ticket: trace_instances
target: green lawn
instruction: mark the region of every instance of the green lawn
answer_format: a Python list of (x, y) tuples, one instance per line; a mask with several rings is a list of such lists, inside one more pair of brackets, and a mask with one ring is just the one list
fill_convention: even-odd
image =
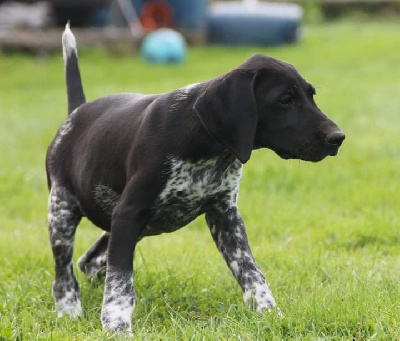
[[(400, 337), (400, 75), (400, 24), (393, 22), (342, 22), (318, 26), (307, 26), (302, 44), (278, 48), (227, 48), (213, 47), (191, 49), (188, 62), (182, 67), (147, 66), (136, 57), (113, 58), (99, 51), (81, 51), (80, 60), (86, 94), (89, 100), (112, 92), (133, 91), (148, 93), (168, 91), (183, 85), (212, 78), (236, 66), (252, 53), (261, 52), (295, 64), (305, 78), (315, 84), (318, 92), (317, 103), (348, 135), (339, 156), (314, 164), (297, 161), (284, 161), (268, 150), (254, 152), (251, 161), (245, 166), (239, 202), (254, 255), (263, 271), (278, 303), (285, 315), (283, 320), (274, 314), (257, 315), (243, 305), (241, 291), (214, 245), (203, 218), (175, 233), (145, 239), (139, 245), (135, 257), (137, 303), (133, 318), (133, 329), (136, 339), (208, 339), (254, 340), (259, 339), (395, 340)], [(46, 148), (66, 115), (66, 100), (61, 53), (42, 60), (20, 55), (0, 56), (0, 317), (0, 339), (81, 340), (103, 339), (100, 320), (103, 286), (101, 281), (90, 282), (79, 272), (84, 317), (75, 320), (56, 317), (51, 291), (54, 269), (46, 228), (47, 191), (44, 166)], [(84, 220), (76, 236), (75, 261), (100, 234), (100, 230)]]

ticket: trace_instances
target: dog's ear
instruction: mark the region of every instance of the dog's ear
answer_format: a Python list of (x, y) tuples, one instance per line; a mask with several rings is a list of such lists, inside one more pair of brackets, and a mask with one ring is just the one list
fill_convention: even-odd
[(254, 93), (254, 74), (241, 70), (233, 70), (227, 74), (212, 81), (205, 90), (198, 98), (194, 106), (197, 115), (210, 135), (235, 155), (242, 163), (246, 163), (249, 159), (253, 148), (255, 135), (258, 119), (257, 106)]

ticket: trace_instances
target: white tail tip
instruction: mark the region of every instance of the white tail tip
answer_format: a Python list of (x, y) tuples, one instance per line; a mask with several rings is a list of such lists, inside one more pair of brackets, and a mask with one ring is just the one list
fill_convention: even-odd
[(66, 62), (67, 58), (70, 57), (73, 52), (77, 53), (77, 49), (76, 40), (71, 30), (70, 29), (70, 25), (69, 21), (68, 21), (65, 27), (65, 28), (64, 32), (62, 36), (62, 40), (63, 52), (64, 62)]

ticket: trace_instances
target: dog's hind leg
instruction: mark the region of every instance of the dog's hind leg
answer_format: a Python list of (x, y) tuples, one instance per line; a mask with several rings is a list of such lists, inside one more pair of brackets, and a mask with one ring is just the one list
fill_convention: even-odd
[(66, 188), (53, 183), (49, 197), (48, 208), (48, 218), (50, 241), (55, 262), (55, 279), (53, 283), (53, 295), (59, 316), (66, 314), (74, 317), (82, 314), (82, 311), (79, 292), (79, 287), (73, 269), (72, 257), (73, 253), (73, 245), (76, 228), (81, 219), (82, 214), (76, 199)]
[(101, 277), (105, 276), (106, 272), (107, 256), (107, 250), (109, 238), (109, 232), (104, 232), (100, 237), (86, 252), (86, 253), (79, 258), (77, 264), (79, 268), (82, 272), (87, 274), (89, 278), (97, 277)]

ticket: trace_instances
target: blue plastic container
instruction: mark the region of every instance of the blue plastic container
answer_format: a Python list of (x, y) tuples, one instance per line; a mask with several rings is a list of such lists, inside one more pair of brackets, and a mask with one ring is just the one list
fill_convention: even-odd
[(207, 22), (207, 12), (208, 0), (168, 0), (174, 10), (176, 27), (180, 28), (189, 29), (205, 29)]
[(208, 16), (208, 41), (214, 43), (230, 44), (267, 45), (276, 45), (293, 42), (297, 41), (300, 37), (300, 31), (303, 12), (300, 6), (293, 4), (260, 3), (256, 2), (246, 3), (236, 2), (226, 2), (214, 3), (209, 7)]

